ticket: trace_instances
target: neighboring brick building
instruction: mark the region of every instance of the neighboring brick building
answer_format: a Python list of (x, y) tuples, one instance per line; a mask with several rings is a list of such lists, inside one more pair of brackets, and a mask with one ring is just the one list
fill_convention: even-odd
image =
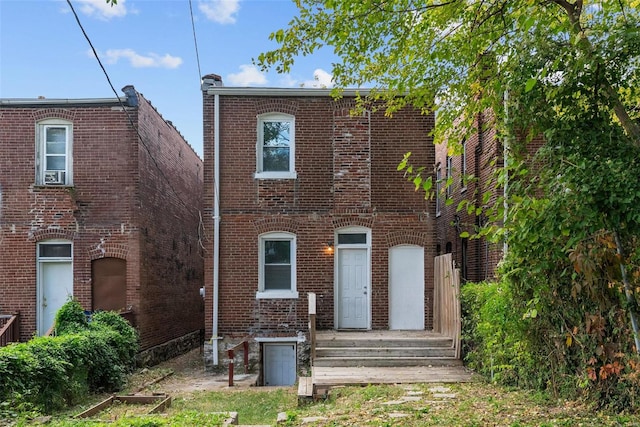
[[(465, 209), (458, 210), (459, 203), (464, 200), (471, 200), (474, 207), (493, 206), (498, 198), (503, 195), (504, 188), (496, 185), (497, 172), (504, 167), (504, 146), (496, 131), (491, 112), (487, 112), (477, 115), (474, 121), (474, 132), (466, 139), (459, 142), (458, 150), (449, 150), (446, 143), (436, 145), (436, 175), (440, 177), (441, 183), (438, 187), (443, 193), (436, 201), (436, 246), (437, 254), (451, 253), (464, 281), (478, 282), (495, 278), (496, 267), (503, 255), (502, 244), (491, 243), (485, 238), (464, 238), (459, 235), (465, 231), (472, 234), (489, 220), (485, 213), (478, 215)], [(543, 138), (537, 137), (526, 144), (528, 153), (535, 153), (543, 143)], [(450, 176), (453, 184), (446, 189), (444, 184)], [(452, 198), (452, 203), (445, 204), (446, 197)], [(520, 135), (517, 140), (524, 140), (524, 136)], [(488, 192), (488, 198), (483, 198)]]
[(199, 236), (202, 201), (202, 161), (170, 122), (165, 121), (151, 104), (131, 86), (123, 88), (127, 98), (61, 100), (49, 99), (4, 99), (0, 101), (0, 246), (0, 312), (9, 313), (20, 310), (21, 316), (21, 339), (26, 340), (35, 334), (43, 334), (50, 328), (56, 309), (72, 295), (88, 310), (108, 309), (130, 311), (128, 315), (139, 330), (142, 350), (146, 352), (148, 361), (161, 359), (198, 343), (203, 323), (203, 302), (199, 292), (204, 276)]
[[(308, 291), (318, 294), (318, 329), (432, 329), (433, 261), (435, 254), (435, 202), (426, 200), (396, 169), (406, 152), (411, 151), (414, 162), (432, 166), (435, 162), (435, 147), (429, 134), (434, 124), (434, 115), (407, 108), (387, 118), (382, 110), (353, 116), (354, 91), (345, 91), (343, 99), (334, 100), (327, 89), (224, 88), (219, 77), (212, 74), (204, 78), (205, 227), (206, 231), (205, 286), (205, 325), (207, 338), (213, 337), (213, 364), (217, 363), (218, 352), (249, 334), (253, 339), (252, 358), (260, 360), (265, 385), (281, 381), (270, 369), (288, 371), (302, 358), (308, 323)], [(277, 369), (266, 361), (269, 357), (276, 361)]]

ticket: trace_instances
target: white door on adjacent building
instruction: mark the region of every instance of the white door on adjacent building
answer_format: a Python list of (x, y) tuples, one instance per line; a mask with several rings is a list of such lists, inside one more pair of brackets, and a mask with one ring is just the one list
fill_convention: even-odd
[(423, 330), (425, 325), (424, 306), (424, 247), (409, 245), (399, 245), (391, 248), (389, 252), (389, 329), (400, 330)]
[(293, 343), (272, 343), (263, 345), (264, 377), (264, 386), (287, 386), (292, 385), (297, 381), (296, 368), (296, 345)]
[(337, 274), (338, 284), (337, 288), (338, 296), (338, 329), (365, 329), (369, 328), (369, 264), (368, 249), (364, 248), (338, 248), (338, 270)]
[(57, 312), (62, 306), (73, 294), (73, 277), (72, 248), (71, 243), (53, 242), (47, 242), (38, 244), (38, 294), (37, 331), (38, 335), (43, 335), (50, 329), (54, 322), (55, 316)]

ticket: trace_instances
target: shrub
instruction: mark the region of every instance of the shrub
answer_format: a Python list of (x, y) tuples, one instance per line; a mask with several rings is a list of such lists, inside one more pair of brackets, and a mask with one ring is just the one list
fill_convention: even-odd
[(47, 412), (77, 402), (90, 391), (112, 391), (122, 388), (126, 379), (126, 374), (132, 370), (135, 365), (135, 356), (138, 346), (136, 331), (116, 313), (97, 313), (89, 324), (82, 308), (76, 301), (68, 301), (56, 315), (58, 337), (37, 337), (26, 343), (13, 344), (0, 349), (0, 407), (17, 407), (23, 404)]
[(461, 298), (463, 317), (463, 345), (466, 363), (479, 373), (493, 381), (506, 385), (519, 386), (526, 386), (537, 381), (528, 374), (535, 365), (525, 334), (525, 322), (520, 314), (513, 306), (513, 299), (508, 285), (504, 283), (486, 283), (466, 283), (461, 290)]

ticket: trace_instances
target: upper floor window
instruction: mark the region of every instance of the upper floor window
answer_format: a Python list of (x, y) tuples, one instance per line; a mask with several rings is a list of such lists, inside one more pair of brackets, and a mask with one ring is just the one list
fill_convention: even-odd
[(295, 121), (293, 116), (282, 114), (266, 114), (268, 115), (259, 116), (257, 133), (258, 137), (257, 146), (257, 167), (256, 178), (295, 178)]
[(450, 197), (453, 183), (453, 166), (452, 157), (447, 155), (446, 160), (446, 193), (447, 197)]
[(461, 174), (460, 178), (461, 192), (466, 191), (467, 185), (467, 176), (466, 178), (467, 172), (467, 144), (465, 139), (462, 143), (461, 164)]
[(37, 140), (36, 183), (40, 185), (72, 185), (72, 163), (71, 159), (73, 135), (73, 127), (71, 123), (67, 121), (56, 119), (50, 119), (38, 123), (37, 128)]
[(439, 216), (441, 213), (441, 201), (442, 179), (442, 173), (441, 168), (438, 164), (436, 171), (436, 177), (435, 196), (436, 212), (436, 216)]
[(259, 289), (257, 295), (258, 298), (298, 298), (298, 293), (296, 290), (296, 240), (294, 234), (283, 232), (273, 232), (264, 234), (260, 236), (259, 247)]

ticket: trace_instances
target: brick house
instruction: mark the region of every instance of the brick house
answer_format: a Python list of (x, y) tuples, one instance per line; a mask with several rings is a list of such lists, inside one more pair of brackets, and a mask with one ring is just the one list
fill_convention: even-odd
[(406, 107), (389, 118), (380, 110), (352, 116), (355, 91), (345, 91), (342, 99), (334, 100), (327, 89), (225, 88), (217, 75), (205, 76), (203, 86), (204, 137), (205, 273), (205, 335), (210, 339), (208, 366), (220, 364), (218, 353), (247, 336), (251, 336), (251, 358), (261, 366), (263, 384), (291, 383), (291, 378), (279, 373), (293, 371), (304, 362), (308, 327), (308, 292), (316, 293), (318, 329), (380, 330), (397, 329), (430, 330), (433, 324), (433, 259), (435, 255), (435, 203), (424, 198), (396, 169), (405, 152), (412, 151), (414, 161), (426, 165), (435, 164), (435, 147), (429, 134), (434, 124), (434, 117)]
[[(436, 145), (436, 175), (442, 183), (437, 188), (443, 193), (436, 200), (436, 254), (451, 253), (456, 266), (460, 269), (461, 280), (466, 281), (479, 282), (495, 278), (496, 268), (503, 255), (502, 245), (489, 242), (486, 238), (474, 239), (459, 237), (462, 232), (474, 233), (478, 226), (486, 224), (488, 218), (483, 214), (477, 215), (464, 209), (457, 211), (458, 204), (464, 200), (475, 200), (474, 207), (481, 207), (484, 193), (489, 193), (486, 205), (494, 205), (498, 196), (502, 196), (504, 188), (496, 186), (496, 175), (499, 169), (504, 168), (504, 147), (502, 139), (497, 133), (491, 112), (477, 114), (473, 124), (474, 130), (467, 138), (460, 141), (460, 153), (454, 154), (448, 148), (446, 143)], [(543, 144), (543, 137), (536, 137), (526, 144), (527, 153), (535, 153)], [(445, 189), (443, 183), (452, 178), (452, 185)], [(448, 196), (454, 201), (448, 205), (444, 204)], [(519, 134), (518, 139), (524, 141), (524, 136)]]
[(45, 333), (52, 325), (55, 311), (72, 295), (88, 310), (123, 310), (139, 331), (144, 360), (151, 363), (198, 344), (203, 323), (203, 304), (199, 290), (202, 285), (203, 267), (199, 238), (203, 174), (202, 161), (180, 134), (132, 85), (122, 88), (127, 97), (100, 99), (4, 99), (0, 101), (0, 225), (0, 313), (19, 311), (21, 315), (21, 340)]

